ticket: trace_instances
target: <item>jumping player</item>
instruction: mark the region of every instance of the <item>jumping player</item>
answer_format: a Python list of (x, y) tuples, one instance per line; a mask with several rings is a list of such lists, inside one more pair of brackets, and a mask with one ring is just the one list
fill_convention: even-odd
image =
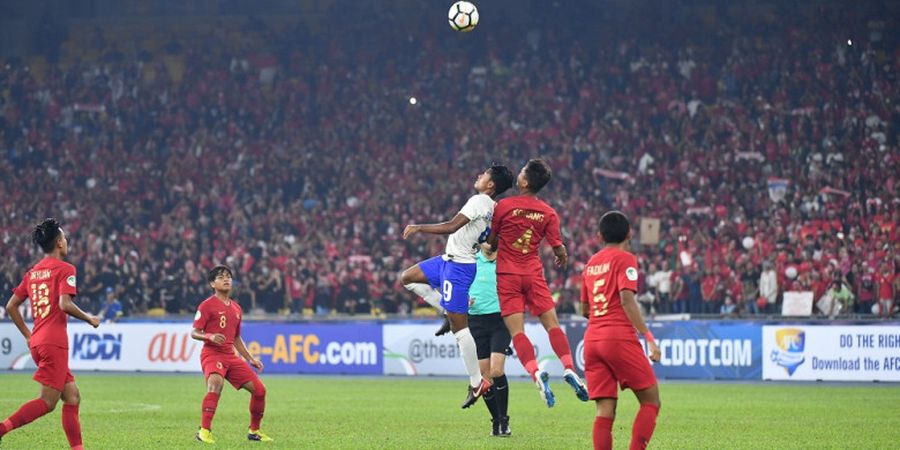
[[(225, 380), (229, 382), (234, 388), (247, 390), (251, 395), (249, 410), (251, 418), (247, 438), (251, 441), (271, 442), (272, 439), (260, 431), (260, 423), (264, 415), (266, 388), (250, 365), (262, 372), (263, 364), (249, 353), (240, 334), (242, 310), (239, 304), (229, 297), (232, 291), (232, 272), (228, 267), (219, 265), (213, 268), (208, 274), (208, 281), (215, 294), (199, 304), (193, 325), (192, 338), (205, 342), (201, 354), (201, 365), (207, 384), (207, 393), (202, 403), (202, 417), (201, 426), (196, 435), (197, 440), (206, 443), (215, 443), (211, 430), (211, 425)], [(241, 355), (242, 359), (235, 355), (235, 350)]]
[[(32, 233), (32, 241), (44, 251), (45, 257), (29, 270), (21, 283), (14, 291), (6, 306), (7, 313), (25, 338), (38, 369), (32, 378), (41, 384), (41, 397), (25, 403), (12, 415), (0, 423), (0, 438), (12, 430), (23, 426), (52, 411), (61, 398), (63, 400), (62, 425), (71, 449), (83, 449), (79, 415), (80, 393), (68, 365), (67, 315), (71, 316), (88, 323), (96, 329), (100, 324), (99, 318), (84, 312), (72, 300), (77, 295), (75, 267), (64, 261), (68, 253), (68, 240), (56, 219), (48, 218), (35, 227)], [(28, 329), (18, 308), (26, 299), (30, 299), (34, 322), (32, 331)]]
[(631, 233), (629, 221), (620, 211), (609, 211), (600, 220), (600, 230), (605, 246), (590, 259), (583, 271), (581, 297), (584, 313), (589, 322), (584, 338), (585, 373), (591, 399), (596, 401), (597, 411), (593, 429), (594, 449), (612, 449), (612, 429), (617, 403), (617, 387), (632, 389), (641, 405), (632, 429), (631, 450), (645, 449), (652, 436), (660, 406), (659, 392), (655, 375), (634, 330), (644, 335), (652, 361), (660, 361), (660, 351), (644, 321), (635, 298), (638, 276), (637, 261), (634, 255), (628, 252)]
[(477, 194), (472, 196), (451, 221), (435, 224), (411, 224), (404, 229), (402, 238), (406, 239), (419, 232), (449, 236), (444, 254), (420, 262), (401, 273), (401, 283), (409, 290), (415, 293), (440, 310), (445, 310), (455, 337), (470, 380), (467, 397), (461, 408), (468, 408), (486, 391), (490, 388), (491, 384), (481, 376), (476, 353), (476, 345), (468, 326), (467, 317), (470, 287), (476, 275), (476, 264), (475, 257), (478, 247), (487, 235), (495, 205), (494, 198), (506, 191), (512, 184), (512, 174), (506, 166), (493, 165), (478, 176), (474, 184)]
[(538, 317), (547, 332), (552, 347), (564, 367), (564, 379), (574, 390), (578, 399), (588, 401), (587, 391), (583, 382), (575, 371), (567, 336), (560, 327), (552, 297), (546, 281), (538, 252), (542, 240), (546, 237), (554, 252), (557, 266), (565, 266), (567, 262), (567, 251), (561, 240), (559, 219), (555, 210), (538, 198), (537, 194), (551, 179), (551, 170), (547, 163), (540, 159), (531, 159), (522, 169), (516, 179), (520, 195), (503, 199), (496, 205), (488, 242), (494, 250), (499, 250), (497, 260), (497, 287), (502, 315), (512, 338), (513, 345), (519, 359), (536, 384), (542, 398), (550, 408), (555, 405), (555, 397), (550, 388), (548, 373), (538, 367), (532, 343), (524, 333), (524, 313), (526, 306), (533, 316)]

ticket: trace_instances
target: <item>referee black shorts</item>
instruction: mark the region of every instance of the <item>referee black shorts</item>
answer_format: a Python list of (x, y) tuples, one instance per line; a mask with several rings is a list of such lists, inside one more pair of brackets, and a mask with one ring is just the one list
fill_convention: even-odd
[(512, 354), (509, 348), (511, 341), (511, 337), (505, 325), (500, 313), (496, 313), (479, 315), (468, 315), (468, 321), (469, 329), (475, 341), (477, 350), (477, 358), (480, 360), (490, 358), (491, 353)]

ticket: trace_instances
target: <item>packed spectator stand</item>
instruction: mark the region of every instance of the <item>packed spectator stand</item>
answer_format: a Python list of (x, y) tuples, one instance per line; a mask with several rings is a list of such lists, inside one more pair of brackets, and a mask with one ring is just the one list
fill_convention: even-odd
[[(404, 224), (450, 220), (470, 194), (476, 175), (492, 162), (507, 164), (515, 173), (530, 156), (549, 160), (555, 177), (540, 195), (559, 211), (572, 264), (557, 270), (547, 248), (545, 267), (561, 313), (577, 314), (581, 265), (600, 247), (596, 222), (610, 207), (625, 211), (636, 225), (634, 247), (641, 264), (641, 296), (649, 312), (742, 316), (778, 313), (784, 291), (813, 291), (817, 301), (834, 288), (851, 292), (836, 315), (889, 315), (900, 298), (900, 238), (900, 154), (896, 127), (900, 122), (900, 52), (893, 20), (872, 9), (826, 2), (784, 7), (788, 15), (752, 20), (719, 10), (633, 22), (613, 15), (574, 24), (552, 14), (528, 24), (528, 33), (511, 27), (459, 36), (437, 25), (379, 26), (381, 19), (353, 29), (310, 30), (303, 21), (250, 19), (139, 29), (112, 24), (69, 26), (58, 40), (45, 38), (33, 58), (12, 58), (0, 70), (0, 241), (0, 288), (9, 293), (39, 253), (30, 242), (30, 227), (45, 216), (57, 216), (71, 237), (71, 261), (79, 270), (79, 303), (96, 313), (110, 294), (121, 300), (126, 316), (189, 313), (209, 294), (204, 273), (217, 262), (236, 268), (238, 298), (248, 312), (296, 316), (412, 314), (424, 304), (396, 282), (399, 271), (444, 249), (441, 237), (400, 239)], [(658, 241), (639, 232), (642, 219), (659, 219)], [(340, 22), (334, 10), (320, 20)]]

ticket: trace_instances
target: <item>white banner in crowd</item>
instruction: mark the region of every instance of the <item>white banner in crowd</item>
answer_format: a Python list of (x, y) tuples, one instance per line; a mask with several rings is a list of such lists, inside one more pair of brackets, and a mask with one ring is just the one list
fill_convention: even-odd
[(784, 316), (810, 316), (812, 313), (814, 294), (812, 291), (788, 291), (783, 293), (782, 314)]
[[(444, 376), (465, 374), (465, 368), (459, 352), (456, 340), (450, 333), (440, 337), (435, 337), (434, 332), (441, 322), (435, 320), (435, 324), (384, 324), (383, 334), (384, 344), (384, 370), (386, 375), (435, 375)], [(530, 338), (536, 349), (536, 355), (540, 366), (546, 369), (552, 375), (562, 376), (563, 368), (551, 347), (545, 330), (538, 324), (526, 324), (525, 329), (526, 335)], [(526, 372), (516, 357), (512, 356), (507, 359), (505, 369), (508, 376), (527, 376)]]
[(825, 380), (848, 381), (900, 381), (900, 326), (810, 326), (797, 325), (793, 326), (762, 326), (763, 358), (763, 380)]

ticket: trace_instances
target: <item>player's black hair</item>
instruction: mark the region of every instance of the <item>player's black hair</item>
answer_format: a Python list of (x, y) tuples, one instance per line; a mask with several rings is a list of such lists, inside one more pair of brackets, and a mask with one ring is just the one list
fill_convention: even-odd
[(627, 217), (621, 212), (616, 210), (605, 213), (600, 220), (600, 232), (603, 238), (604, 242), (611, 244), (617, 244), (623, 242), (628, 236), (630, 229), (630, 224)]
[(550, 180), (552, 176), (552, 171), (549, 165), (544, 160), (537, 158), (535, 158), (528, 161), (525, 167), (525, 178), (528, 184), (528, 190), (533, 193), (538, 193)]
[(233, 273), (231, 269), (227, 266), (223, 265), (218, 265), (211, 269), (208, 273), (207, 279), (209, 283), (213, 283), (220, 274), (227, 272), (233, 279)]
[(32, 241), (46, 253), (51, 253), (55, 247), (57, 240), (62, 233), (58, 221), (54, 218), (47, 218), (33, 228), (32, 237)]
[(504, 165), (492, 164), (488, 171), (495, 186), (495, 190), (494, 195), (497, 196), (501, 195), (513, 185), (514, 177), (510, 169)]

